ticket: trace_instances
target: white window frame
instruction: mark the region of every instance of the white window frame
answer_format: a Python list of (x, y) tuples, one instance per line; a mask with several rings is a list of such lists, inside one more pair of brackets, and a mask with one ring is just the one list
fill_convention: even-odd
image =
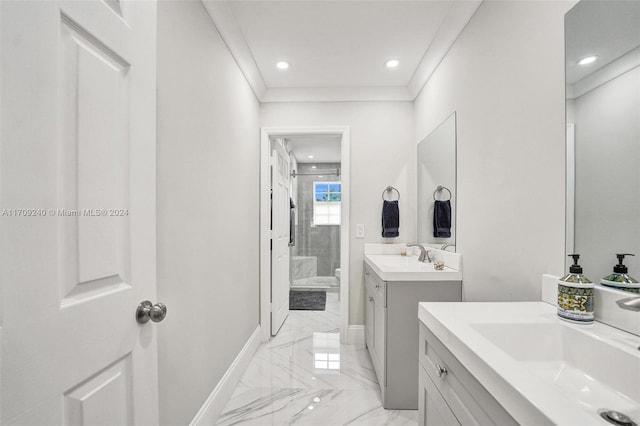
[[(312, 181), (313, 189), (313, 226), (340, 226), (341, 224), (342, 185), (341, 181)], [(316, 186), (319, 184), (333, 185), (337, 184), (340, 185), (340, 201), (317, 201), (316, 192)], [(327, 207), (327, 213), (318, 214), (318, 210), (322, 207)], [(327, 218), (325, 220), (317, 220), (321, 217)]]

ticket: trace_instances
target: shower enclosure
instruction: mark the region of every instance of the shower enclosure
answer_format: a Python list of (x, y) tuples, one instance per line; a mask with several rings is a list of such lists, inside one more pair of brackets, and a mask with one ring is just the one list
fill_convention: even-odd
[(290, 253), (290, 266), (291, 288), (296, 290), (307, 289), (321, 289), (338, 292), (340, 283), (340, 225), (341, 203), (340, 163), (297, 163), (292, 194), (295, 205), (295, 240)]

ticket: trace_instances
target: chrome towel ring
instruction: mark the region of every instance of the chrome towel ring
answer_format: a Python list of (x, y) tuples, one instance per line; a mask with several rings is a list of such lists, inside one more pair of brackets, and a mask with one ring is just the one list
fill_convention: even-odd
[[(436, 200), (437, 200), (436, 195), (437, 193), (443, 191), (441, 190), (445, 190), (449, 193), (449, 197), (448, 200), (451, 200), (452, 196), (451, 191), (447, 188), (443, 186), (439, 185), (436, 189), (433, 194), (433, 199)], [(446, 200), (441, 200), (444, 201), (448, 201)]]
[[(389, 192), (390, 194), (393, 190), (394, 191), (397, 193), (397, 200), (401, 199), (400, 198), (400, 194), (399, 191), (395, 188), (391, 186), (387, 186), (387, 188), (383, 191), (382, 195), (382, 199), (385, 200), (385, 193)], [(392, 201), (394, 200), (390, 200), (388, 201)]]

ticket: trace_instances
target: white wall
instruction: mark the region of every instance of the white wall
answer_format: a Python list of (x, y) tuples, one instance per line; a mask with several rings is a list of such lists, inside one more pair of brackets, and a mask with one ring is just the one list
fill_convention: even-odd
[(451, 113), (457, 110), (458, 146), (458, 196), (457, 251), (464, 255), (464, 300), (534, 300), (540, 297), (540, 277), (542, 273), (562, 274), (564, 261), (564, 173), (565, 169), (564, 54), (563, 15), (576, 1), (484, 1), (415, 102), (416, 140), (421, 140)]
[(637, 186), (640, 179), (640, 122), (640, 66), (575, 99), (576, 147), (575, 235), (575, 251), (582, 255), (580, 262), (586, 275), (595, 282), (613, 271), (613, 265), (617, 263), (616, 253), (634, 253), (637, 257), (626, 257), (625, 262), (632, 277), (640, 276), (640, 191)]
[(259, 104), (199, 1), (160, 1), (158, 9), (158, 299), (168, 304), (167, 318), (156, 326), (159, 334), (159, 370), (161, 423), (167, 425), (188, 424), (192, 419), (257, 326), (259, 319), (259, 237)]
[[(351, 181), (350, 242), (350, 294), (350, 324), (363, 324), (364, 317), (363, 262), (364, 242), (409, 242), (415, 238), (415, 188), (416, 182), (415, 143), (412, 102), (344, 102), (340, 103), (267, 103), (261, 105), (261, 126), (266, 127), (280, 126), (284, 127), (303, 126), (350, 126), (351, 146)], [(400, 207), (400, 237), (392, 239), (382, 239), (381, 232), (382, 191), (390, 184), (401, 192)], [(365, 239), (355, 239), (356, 224), (365, 224)]]

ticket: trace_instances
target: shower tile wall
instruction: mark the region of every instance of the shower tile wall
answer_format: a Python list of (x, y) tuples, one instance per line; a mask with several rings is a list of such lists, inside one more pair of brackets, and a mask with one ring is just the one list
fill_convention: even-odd
[[(325, 182), (340, 181), (340, 177), (336, 176), (324, 175), (324, 177), (314, 176), (296, 176), (297, 183), (298, 219), (296, 227), (296, 241), (291, 253), (292, 256), (317, 256), (317, 276), (334, 276), (335, 270), (340, 264), (340, 226), (334, 225), (311, 226), (313, 214), (313, 182)], [(302, 164), (298, 163), (297, 173), (306, 173), (339, 168), (339, 163), (316, 164), (316, 169), (311, 168), (312, 164)]]

